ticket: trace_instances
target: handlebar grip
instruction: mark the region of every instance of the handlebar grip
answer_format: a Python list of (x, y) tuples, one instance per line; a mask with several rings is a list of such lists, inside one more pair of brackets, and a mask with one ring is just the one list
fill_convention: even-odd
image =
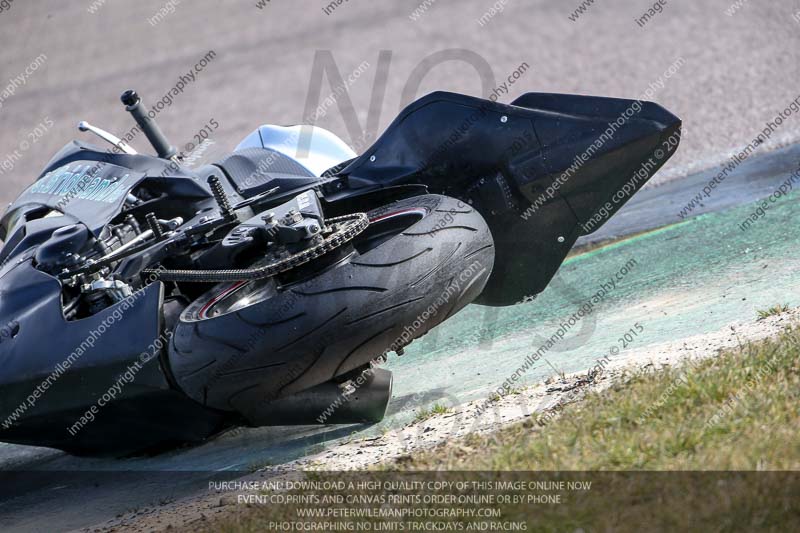
[(135, 90), (127, 90), (121, 96), (121, 100), (142, 130), (160, 158), (167, 159), (174, 157), (177, 152), (175, 148), (171, 145), (153, 118), (149, 117), (144, 109), (139, 96)]

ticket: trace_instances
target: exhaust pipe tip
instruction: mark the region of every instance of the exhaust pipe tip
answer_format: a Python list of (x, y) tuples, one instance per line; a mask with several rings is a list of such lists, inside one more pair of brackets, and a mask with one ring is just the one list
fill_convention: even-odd
[(270, 425), (313, 425), (379, 423), (385, 416), (392, 393), (393, 381), (392, 372), (382, 368), (372, 368), (365, 371), (356, 378), (344, 383), (330, 381), (292, 395), (271, 402), (258, 412), (247, 417), (250, 423), (257, 426)]

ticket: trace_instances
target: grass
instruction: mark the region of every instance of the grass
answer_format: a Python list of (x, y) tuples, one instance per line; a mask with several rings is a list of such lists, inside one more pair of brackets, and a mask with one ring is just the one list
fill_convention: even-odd
[[(394, 475), (398, 472), (454, 471), (466, 476), (502, 471), (537, 471), (539, 478), (594, 479), (599, 488), (580, 494), (569, 493), (569, 505), (537, 506), (510, 503), (502, 505), (503, 520), (536, 521), (529, 531), (636, 530), (643, 524), (654, 530), (701, 530), (730, 531), (748, 528), (780, 531), (800, 521), (797, 495), (800, 488), (800, 477), (792, 473), (757, 475), (755, 471), (797, 471), (800, 467), (800, 329), (793, 327), (777, 337), (722, 353), (716, 358), (682, 366), (632, 373), (602, 393), (590, 393), (582, 400), (564, 407), (560, 416), (548, 422), (533, 418), (489, 435), (474, 435), (462, 440), (448, 442), (431, 451), (380, 466), (373, 475)], [(242, 532), (259, 530), (267, 520), (295, 516), (284, 508), (254, 507), (208, 525), (214, 530)], [(678, 471), (668, 474), (658, 472), (631, 474), (644, 471)], [(705, 474), (685, 473), (704, 470)]]
[(416, 414), (414, 420), (416, 423), (424, 421), (436, 415), (444, 414), (450, 411), (450, 409), (444, 405), (437, 403), (428, 409), (424, 408), (420, 409)]
[(771, 307), (765, 310), (757, 310), (758, 320), (762, 320), (767, 318), (771, 316), (775, 316), (787, 312), (789, 308), (788, 304), (779, 304)]
[[(489, 470), (762, 470), (800, 470), (800, 366), (800, 329), (795, 328), (774, 339), (750, 345), (695, 364), (632, 374), (609, 390), (590, 394), (582, 401), (564, 407), (560, 417), (543, 426), (534, 418), (489, 435), (468, 437), (459, 448), (446, 446), (413, 458), (402, 465), (404, 469)], [(474, 454), (461, 451), (462, 447), (478, 451)]]

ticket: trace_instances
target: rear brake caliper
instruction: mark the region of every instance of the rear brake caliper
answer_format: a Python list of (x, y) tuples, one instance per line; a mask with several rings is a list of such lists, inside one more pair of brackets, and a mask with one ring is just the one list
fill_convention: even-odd
[(227, 257), (228, 265), (233, 264), (236, 258), (247, 250), (258, 248), (262, 253), (266, 251), (275, 252), (282, 249), (289, 253), (295, 253), (321, 239), (320, 235), (325, 225), (324, 216), (318, 199), (313, 191), (308, 191), (265, 213), (260, 213), (232, 229), (222, 240), (220, 252)]

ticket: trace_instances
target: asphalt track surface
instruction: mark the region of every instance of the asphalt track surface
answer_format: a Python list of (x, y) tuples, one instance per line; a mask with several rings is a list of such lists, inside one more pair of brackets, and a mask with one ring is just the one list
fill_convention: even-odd
[[(503, 0), (503, 10), (480, 26), (479, 21), (496, 3), (489, 0), (427, 0), (429, 8), (414, 21), (410, 17), (422, 0), (382, 1), (347, 0), (327, 15), (322, 9), (330, 2), (271, 0), (258, 10), (256, 0), (231, 2), (184, 1), (153, 27), (148, 21), (167, 3), (163, 0), (128, 2), (85, 0), (70, 2), (15, 0), (0, 13), (0, 92), (43, 53), (47, 60), (3, 101), (0, 116), (0, 204), (12, 200), (39, 172), (55, 151), (75, 137), (90, 139), (74, 129), (79, 119), (120, 134), (134, 124), (119, 102), (121, 92), (134, 87), (152, 106), (211, 50), (217, 55), (157, 118), (173, 144), (183, 148), (212, 117), (221, 124), (212, 136), (220, 149), (229, 149), (261, 123), (299, 124), (318, 103), (307, 104), (316, 55), (330, 53), (344, 79), (366, 61), (369, 66), (336, 105), (330, 106), (317, 122), (356, 145), (360, 134), (342, 118), (355, 116), (371, 138), (381, 131), (410, 99), (438, 89), (488, 96), (525, 62), (529, 67), (498, 101), (507, 102), (528, 91), (579, 93), (628, 98), (639, 98), (652, 86), (651, 97), (684, 120), (684, 140), (679, 151), (655, 181), (697, 170), (750, 142), (774, 116), (800, 95), (800, 24), (791, 16), (800, 10), (799, 1), (745, 2), (733, 16), (725, 14), (733, 0), (671, 1), (642, 28), (634, 21), (653, 4), (648, 0), (595, 1), (574, 23), (569, 17), (580, 1)], [(800, 137), (800, 122), (794, 115), (775, 132), (770, 142), (785, 143)], [(27, 151), (19, 146), (46, 117), (54, 123)], [(427, 61), (431, 68), (414, 91), (413, 72)], [(377, 71), (386, 70), (385, 91), (373, 87)], [(368, 117), (372, 96), (386, 92), (383, 98)], [(666, 80), (663, 73), (682, 58), (676, 72)], [(143, 152), (150, 149), (141, 137), (132, 143)], [(333, 92), (326, 79), (319, 101)], [(11, 156), (14, 164), (2, 165)]]
[[(299, 123), (307, 113), (311, 74), (319, 51), (330, 51), (344, 77), (367, 61), (370, 66), (340, 99), (317, 122), (358, 145), (345, 117), (355, 112), (361, 127), (367, 122), (380, 49), (391, 51), (384, 98), (370, 134), (379, 133), (402, 107), (404, 90), (415, 68), (433, 53), (456, 48), (454, 57), (470, 59), (436, 64), (423, 80), (416, 94), (442, 89), (486, 96), (525, 61), (530, 67), (500, 100), (507, 102), (527, 91), (568, 92), (633, 98), (641, 96), (679, 58), (686, 60), (652, 97), (684, 120), (685, 137), (678, 152), (656, 179), (586, 244), (629, 236), (618, 243), (569, 259), (550, 288), (535, 301), (496, 312), (474, 306), (388, 363), (395, 376), (395, 393), (387, 420), (378, 427), (262, 428), (226, 434), (204, 445), (155, 457), (120, 460), (76, 459), (51, 450), (1, 445), (2, 468), (22, 470), (18, 481), (0, 493), (0, 527), (24, 530), (50, 530), (89, 526), (127, 510), (203, 490), (203, 480), (220, 472), (242, 472), (267, 463), (280, 464), (348, 436), (395, 427), (411, 418), (416, 407), (438, 401), (457, 403), (488, 396), (545, 338), (632, 259), (636, 262), (589, 316), (546, 360), (525, 374), (523, 383), (536, 383), (557, 371), (571, 372), (589, 367), (638, 320), (646, 329), (638, 347), (717, 330), (778, 302), (800, 305), (800, 284), (795, 276), (800, 259), (794, 228), (799, 213), (795, 194), (783, 197), (751, 228), (743, 232), (738, 225), (753, 211), (755, 199), (767, 197), (797, 168), (800, 119), (789, 116), (766, 144), (684, 220), (677, 214), (719, 169), (710, 168), (750, 141), (797, 96), (799, 24), (792, 17), (800, 2), (745, 3), (733, 17), (725, 14), (729, 1), (694, 3), (672, 1), (642, 29), (634, 21), (652, 2), (596, 2), (575, 23), (567, 17), (580, 2), (507, 1), (503, 10), (482, 26), (477, 23), (494, 2), (437, 0), (416, 22), (409, 18), (419, 2), (345, 2), (328, 15), (321, 10), (326, 3), (271, 0), (262, 10), (249, 3), (182, 2), (155, 27), (147, 22), (165, 2), (105, 2), (93, 15), (87, 11), (92, 2), (16, 2), (0, 14), (0, 90), (42, 53), (47, 59), (0, 107), (0, 201), (9, 202), (33, 179), (54, 152), (77, 134), (75, 124), (82, 118), (118, 134), (133, 125), (117, 100), (123, 90), (134, 86), (151, 106), (212, 49), (216, 56), (157, 118), (172, 142), (183, 147), (213, 117), (221, 125), (213, 134), (214, 150), (228, 150), (260, 123)], [(54, 123), (9, 165), (3, 163), (45, 118)], [(473, 65), (484, 58), (495, 76), (487, 91)], [(333, 91), (326, 81), (320, 93), (322, 100)], [(133, 144), (145, 152), (141, 138)]]

